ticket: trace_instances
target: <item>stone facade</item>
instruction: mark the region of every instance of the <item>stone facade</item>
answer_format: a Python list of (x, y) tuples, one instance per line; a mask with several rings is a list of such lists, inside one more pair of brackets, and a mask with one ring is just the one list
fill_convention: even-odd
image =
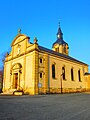
[[(57, 93), (61, 93), (61, 92), (65, 93), (74, 92), (80, 92), (85, 91), (90, 89), (90, 84), (89, 86), (90, 80), (90, 79), (89, 75), (85, 75), (85, 73), (88, 73), (88, 65), (69, 56), (69, 48), (67, 43), (63, 41), (63, 38), (59, 36), (58, 40), (53, 45), (53, 50), (48, 49), (41, 46), (37, 43), (37, 39), (35, 37), (34, 42), (35, 43), (32, 43), (28, 40), (31, 39), (27, 36), (23, 34), (19, 33), (13, 41), (11, 45), (12, 49), (9, 55), (8, 53), (5, 60), (4, 69), (4, 73), (3, 88), (3, 92), (6, 93), (12, 92), (12, 93), (17, 90), (22, 90), (24, 94), (32, 94), (30, 95), (38, 94)], [(56, 35), (62, 35), (62, 33), (59, 33), (61, 29), (59, 28), (58, 34)], [(57, 51), (57, 45), (59, 49), (58, 50), (60, 51)], [(62, 41), (58, 41), (61, 40), (62, 40)], [(64, 69), (64, 74), (63, 72)]]

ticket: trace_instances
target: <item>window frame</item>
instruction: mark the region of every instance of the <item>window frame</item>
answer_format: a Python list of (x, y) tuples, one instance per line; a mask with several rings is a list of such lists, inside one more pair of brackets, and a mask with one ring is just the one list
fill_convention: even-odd
[(41, 65), (43, 62), (42, 58), (41, 57), (39, 61)]
[(52, 78), (55, 79), (56, 77), (55, 65), (56, 64), (52, 64)]
[(81, 81), (81, 72), (79, 68), (78, 73), (78, 79), (80, 83)]
[(62, 76), (63, 80), (66, 80), (65, 71), (65, 66), (63, 66), (62, 69)]
[(40, 72), (39, 77), (42, 78), (43, 78), (43, 76), (42, 72)]
[(74, 81), (74, 72), (72, 67), (71, 70), (71, 80)]

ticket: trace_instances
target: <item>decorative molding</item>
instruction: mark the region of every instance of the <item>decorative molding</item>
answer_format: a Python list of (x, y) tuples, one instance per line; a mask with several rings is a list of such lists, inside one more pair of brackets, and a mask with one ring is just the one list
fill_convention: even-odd
[(14, 59), (18, 58), (29, 53), (34, 51), (38, 51), (38, 49), (36, 48), (31, 50), (30, 50), (24, 53), (23, 53), (11, 58), (12, 59), (6, 60), (4, 61), (7, 62)]

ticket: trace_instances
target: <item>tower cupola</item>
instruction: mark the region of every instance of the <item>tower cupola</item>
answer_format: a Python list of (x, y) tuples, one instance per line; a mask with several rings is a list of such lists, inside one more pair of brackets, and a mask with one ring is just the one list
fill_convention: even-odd
[(68, 55), (69, 51), (67, 50), (69, 49), (68, 45), (63, 39), (63, 34), (60, 27), (60, 23), (59, 21), (59, 26), (57, 34), (57, 40), (53, 43), (52, 48), (54, 51), (64, 54)]

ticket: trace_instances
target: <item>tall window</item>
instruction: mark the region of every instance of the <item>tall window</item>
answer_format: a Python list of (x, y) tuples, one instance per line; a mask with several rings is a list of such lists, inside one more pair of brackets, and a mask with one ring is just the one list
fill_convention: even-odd
[(63, 49), (64, 53), (66, 53), (66, 47), (65, 45)]
[(40, 58), (40, 63), (42, 63), (42, 58)]
[(78, 78), (81, 83), (81, 74), (79, 69), (78, 71)]
[(62, 67), (62, 72), (63, 80), (65, 80), (65, 67)]
[(74, 79), (73, 68), (71, 70), (71, 79), (73, 82)]
[(40, 78), (42, 78), (42, 71), (40, 74)]
[(52, 78), (55, 78), (55, 64), (53, 64), (52, 67)]
[(59, 52), (59, 48), (60, 47), (56, 48), (56, 52)]

